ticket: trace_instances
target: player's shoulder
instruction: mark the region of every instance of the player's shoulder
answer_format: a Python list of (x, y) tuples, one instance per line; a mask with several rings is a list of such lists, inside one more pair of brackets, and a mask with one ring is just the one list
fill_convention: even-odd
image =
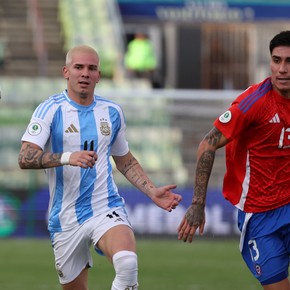
[(263, 94), (267, 92), (272, 89), (272, 85), (271, 78), (269, 77), (260, 82), (252, 85), (246, 90), (244, 91), (247, 92), (248, 94), (253, 93), (259, 93)]
[(122, 110), (121, 105), (116, 102), (113, 101), (107, 98), (102, 97), (97, 95), (94, 95), (94, 98), (97, 106), (102, 106), (100, 105), (104, 106), (116, 108), (118, 110)]
[(47, 106), (56, 105), (60, 104), (65, 101), (67, 100), (65, 99), (67, 99), (65, 94), (63, 93), (65, 92), (61, 92), (61, 93), (54, 94), (50, 96), (39, 105)]
[(234, 102), (235, 103), (236, 103), (241, 111), (246, 112), (253, 107), (255, 107), (255, 105), (260, 104), (264, 100), (268, 93), (272, 91), (272, 85), (271, 80), (270, 78), (266, 78), (266, 79), (259, 83), (254, 84), (248, 87), (245, 91), (240, 94)]
[(49, 114), (53, 114), (62, 103), (66, 101), (66, 97), (64, 93), (60, 93), (49, 96), (46, 100), (45, 100), (41, 102), (35, 110), (34, 115), (34, 117), (43, 119), (43, 118)]
[(65, 92), (60, 92), (62, 93), (58, 93), (50, 96), (47, 100), (49, 102), (56, 104), (58, 104), (68, 101), (68, 97), (66, 96)]

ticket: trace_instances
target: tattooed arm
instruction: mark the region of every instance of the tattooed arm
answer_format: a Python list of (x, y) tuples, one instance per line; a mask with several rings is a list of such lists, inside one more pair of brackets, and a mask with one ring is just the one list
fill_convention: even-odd
[(52, 167), (61, 166), (61, 162), (60, 161), (61, 157), (61, 153), (53, 153), (55, 154), (45, 152), (38, 146), (32, 143), (27, 142), (23, 142), (21, 148), (18, 159), (18, 162), (21, 169), (39, 169)]
[(157, 205), (161, 208), (165, 210), (170, 211), (178, 205), (182, 198), (179, 194), (176, 194), (171, 191), (176, 188), (176, 185), (168, 185), (161, 187), (156, 187), (150, 179), (146, 174), (141, 166), (131, 152), (129, 152), (123, 156), (113, 156), (117, 169), (125, 176), (127, 180), (144, 193)]
[(195, 180), (194, 193), (191, 206), (188, 209), (178, 229), (178, 239), (185, 241), (192, 242), (192, 239), (197, 229), (199, 228), (199, 233), (203, 234), (205, 222), (205, 212), (206, 196), (207, 188), (212, 169), (214, 162), (215, 157), (215, 153), (217, 149), (226, 145), (228, 140), (221, 134), (221, 132), (214, 127), (204, 138), (199, 145), (197, 153), (197, 163), (195, 176)]
[[(21, 148), (18, 159), (18, 162), (21, 169), (39, 169), (63, 166), (61, 159), (63, 153), (58, 153), (44, 152), (40, 147), (35, 144), (28, 142), (23, 142)], [(69, 165), (82, 167), (83, 168), (93, 167), (97, 158), (97, 154), (93, 151), (88, 151), (80, 151), (74, 152), (70, 155), (69, 160)]]

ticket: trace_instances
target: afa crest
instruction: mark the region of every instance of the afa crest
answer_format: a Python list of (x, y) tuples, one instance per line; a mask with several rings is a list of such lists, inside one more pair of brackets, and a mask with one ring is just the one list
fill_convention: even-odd
[(111, 134), (111, 130), (107, 121), (101, 121), (100, 124), (100, 130), (101, 134), (105, 136), (109, 136)]

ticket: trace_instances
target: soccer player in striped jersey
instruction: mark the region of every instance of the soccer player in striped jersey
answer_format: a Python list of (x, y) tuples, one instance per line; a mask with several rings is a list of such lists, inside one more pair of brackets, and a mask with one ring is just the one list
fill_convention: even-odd
[(118, 190), (113, 178), (110, 157), (111, 155), (117, 168), (129, 181), (150, 198), (159, 207), (170, 212), (181, 202), (181, 196), (171, 191), (176, 188), (175, 184), (158, 187), (154, 185), (130, 151), (125, 135), (126, 125), (122, 109), (115, 103), (95, 95), (93, 90), (100, 79), (100, 67), (99, 57), (96, 51), (88, 46), (81, 45), (73, 48), (67, 53), (65, 65), (63, 69), (63, 75), (67, 82), (67, 89), (60, 93), (50, 97), (39, 105), (35, 110), (25, 133), (22, 138), (22, 144), (19, 156), (19, 166), (23, 169), (44, 169), (47, 174), (50, 194), (50, 199), (48, 213), (48, 227), (55, 257), (55, 265), (63, 290), (88, 290), (88, 268), (92, 266), (92, 258), (90, 254), (90, 245), (93, 244), (97, 252), (104, 254), (113, 265), (116, 273), (111, 290), (138, 289), (137, 272), (138, 267), (134, 234), (126, 213), (124, 200)]
[(191, 242), (197, 229), (201, 235), (204, 231), (205, 219), (206, 191), (217, 149), (226, 146), (226, 171), (223, 186), (223, 196), (238, 209), (238, 226), (241, 231), (240, 248), (242, 256), (251, 272), (259, 280), (264, 290), (290, 290), (288, 275), (290, 244), (290, 31), (282, 31), (271, 39), (269, 47), (271, 58), (270, 62), (271, 76), (259, 83), (251, 86), (235, 99), (227, 111), (215, 120), (213, 129), (207, 134), (198, 147), (194, 192), (192, 202), (178, 228), (178, 238), (186, 242)]

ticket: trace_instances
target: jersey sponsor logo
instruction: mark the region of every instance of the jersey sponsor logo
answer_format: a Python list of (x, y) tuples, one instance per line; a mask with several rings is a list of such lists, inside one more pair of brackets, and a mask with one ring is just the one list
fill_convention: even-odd
[(38, 123), (31, 123), (28, 128), (28, 133), (33, 136), (39, 135), (41, 133), (42, 129), (41, 125)]
[(100, 131), (102, 135), (107, 136), (111, 134), (111, 132), (108, 122), (105, 120), (101, 121), (100, 122)]
[(278, 113), (276, 113), (273, 118), (268, 122), (270, 123), (280, 123), (280, 119)]
[(75, 126), (73, 125), (75, 124), (71, 124), (65, 131), (65, 133), (78, 133), (79, 132)]
[(231, 111), (228, 110), (219, 117), (219, 121), (222, 123), (228, 123), (231, 119), (232, 116)]

